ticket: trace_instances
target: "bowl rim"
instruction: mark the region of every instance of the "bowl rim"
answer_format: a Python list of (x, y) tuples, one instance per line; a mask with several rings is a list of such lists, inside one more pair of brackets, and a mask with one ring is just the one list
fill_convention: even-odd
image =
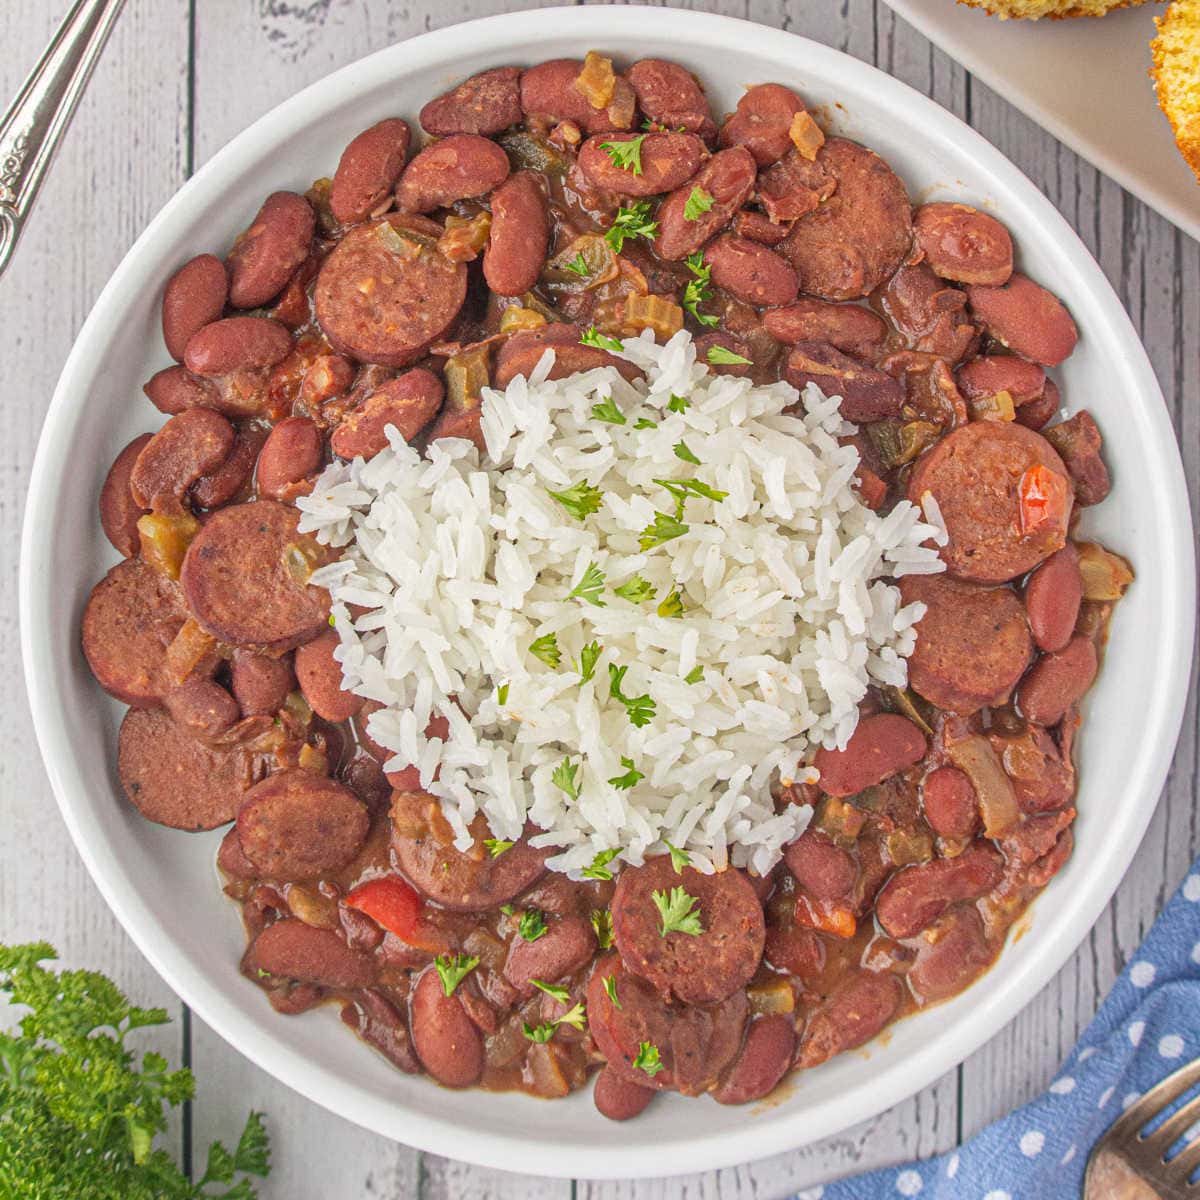
[(473, 53), (495, 55), (538, 44), (549, 20), (581, 41), (601, 43), (635, 15), (639, 34), (677, 38), (691, 54), (716, 53), (733, 41), (748, 53), (777, 59), (782, 38), (805, 42), (805, 53), (834, 60), (845, 77), (869, 81), (879, 107), (893, 106), (920, 120), (929, 140), (972, 154), (980, 175), (1000, 189), (1015, 190), (1035, 221), (1057, 235), (1057, 250), (1118, 332), (1138, 429), (1165, 507), (1180, 518), (1165, 535), (1170, 552), (1160, 578), (1170, 618), (1159, 632), (1164, 686), (1142, 700), (1148, 736), (1131, 752), (1129, 777), (1159, 797), (1184, 713), (1195, 618), (1194, 550), (1185, 482), (1176, 439), (1152, 367), (1128, 316), (1105, 276), (1067, 221), (1026, 176), (978, 133), (940, 105), (879, 69), (811, 39), (738, 18), (671, 9), (604, 5), (504, 13), (432, 31), (372, 53), (320, 79), (263, 115), (218, 152), (170, 199), (135, 242), (101, 292), (69, 353), (42, 427), (30, 480), (22, 536), (19, 582), (21, 642), (26, 686), (39, 746), (58, 805), (78, 851), (105, 900), (152, 966), (205, 1023), (262, 1069), (320, 1105), (371, 1130), (422, 1149), (494, 1168), (576, 1178), (635, 1178), (714, 1169), (788, 1150), (841, 1131), (915, 1094), (986, 1042), (1042, 989), (1082, 941), (1121, 882), (1156, 805), (1141, 805), (1129, 823), (1129, 836), (1111, 850), (1108, 878), (1075, 894), (1065, 893), (1038, 954), (976, 996), (971, 1019), (906, 1062), (886, 1066), (868, 1087), (858, 1086), (824, 1103), (804, 1124), (780, 1109), (719, 1133), (623, 1147), (620, 1152), (562, 1139), (536, 1139), (537, 1155), (520, 1153), (536, 1141), (471, 1127), (468, 1107), (459, 1123), (397, 1103), (385, 1112), (367, 1089), (300, 1055), (282, 1035), (265, 1037), (249, 1027), (224, 988), (196, 969), (139, 902), (131, 875), (104, 845), (104, 830), (65, 766), (73, 756), (61, 698), (65, 683), (53, 673), (52, 634), (41, 599), (53, 586), (52, 546), (38, 532), (51, 527), (66, 459), (61, 448), (94, 363), (101, 360), (115, 325), (110, 309), (128, 284), (161, 264), (175, 221), (201, 205), (207, 191), (246, 176), (244, 164), (354, 96), (405, 72), (405, 60), (417, 55), (424, 66), (452, 65)]

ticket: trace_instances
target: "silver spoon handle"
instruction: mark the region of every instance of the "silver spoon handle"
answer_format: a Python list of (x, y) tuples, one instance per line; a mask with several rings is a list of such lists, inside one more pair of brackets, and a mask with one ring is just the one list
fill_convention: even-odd
[(43, 55), (0, 122), (0, 272), (6, 269), (44, 176), (120, 10), (125, 0), (76, 0)]

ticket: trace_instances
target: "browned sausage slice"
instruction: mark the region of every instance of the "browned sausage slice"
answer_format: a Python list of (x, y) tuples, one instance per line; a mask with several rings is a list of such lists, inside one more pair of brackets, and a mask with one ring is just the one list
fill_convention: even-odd
[(338, 990), (353, 990), (369, 986), (375, 982), (378, 973), (372, 957), (351, 949), (334, 931), (309, 926), (294, 917), (275, 922), (262, 930), (250, 945), (243, 960), (243, 971), (252, 978), (273, 977), (313, 984)]
[(860, 358), (867, 357), (883, 342), (888, 328), (882, 319), (868, 308), (852, 304), (834, 304), (806, 298), (801, 298), (789, 306), (771, 310), (763, 314), (763, 323), (768, 333), (778, 341), (789, 344), (804, 342), (826, 343), (845, 354)]
[(228, 280), (225, 265), (212, 254), (202, 254), (190, 260), (175, 272), (165, 285), (162, 303), (162, 331), (168, 353), (181, 363), (188, 340), (197, 330), (221, 317), (228, 294)]
[[(724, 227), (745, 202), (754, 186), (756, 171), (753, 156), (742, 146), (719, 152), (709, 159), (692, 178), (665, 198), (658, 209), (659, 232), (654, 242), (654, 249), (661, 258), (674, 261), (683, 259), (697, 250)], [(697, 188), (712, 198), (712, 207), (689, 222), (685, 211), (692, 193)]]
[(939, 202), (922, 205), (914, 214), (914, 230), (917, 243), (929, 264), (941, 278), (969, 284), (1003, 285), (1013, 273), (1013, 250), (1011, 237), (1006, 227), (993, 217), (967, 205)]
[(164, 675), (166, 652), (187, 616), (178, 584), (139, 558), (129, 558), (112, 568), (91, 592), (82, 620), (82, 647), (93, 674), (104, 691), (133, 706), (157, 705), (169, 684)]
[[(648, 860), (642, 867), (626, 867), (620, 875), (612, 904), (614, 942), (626, 966), (667, 996), (673, 995), (688, 1004), (718, 1003), (743, 987), (752, 978), (761, 958), (766, 933), (762, 906), (746, 877), (733, 867), (707, 876), (687, 866), (678, 874), (668, 856)], [(681, 886), (696, 902), (692, 910), (699, 913), (702, 932), (696, 935), (677, 931), (662, 935), (660, 912), (654, 898), (657, 892), (664, 898)]]
[(351, 229), (323, 262), (314, 290), (314, 303), (318, 322), (337, 350), (365, 362), (401, 367), (415, 360), (427, 345), (443, 333), (458, 314), (466, 294), (467, 268), (436, 253), (436, 238), (397, 215)]
[(545, 263), (550, 234), (546, 197), (541, 176), (533, 171), (519, 171), (496, 189), (491, 198), (491, 227), (483, 261), (484, 276), (489, 288), (499, 296), (517, 296), (529, 291), (536, 283)]
[(407, 123), (398, 118), (388, 118), (377, 123), (356, 136), (343, 151), (333, 178), (329, 197), (330, 209), (335, 219), (342, 224), (352, 224), (366, 219), (387, 200), (403, 168), (410, 141), (410, 131)]
[(682, 66), (663, 59), (643, 59), (634, 63), (625, 74), (637, 97), (638, 105), (645, 119), (663, 128), (696, 133), (710, 143), (716, 131), (703, 90), (695, 78)]
[(313, 711), (322, 718), (335, 724), (348, 720), (360, 710), (364, 702), (363, 697), (342, 689), (342, 669), (333, 652), (340, 644), (339, 635), (333, 630), (328, 630), (300, 647), (295, 651), (295, 671), (300, 688)]
[(140, 545), (137, 521), (147, 510), (139, 504), (132, 494), (130, 478), (135, 463), (141, 452), (154, 436), (147, 433), (134, 438), (118, 455), (107, 475), (99, 496), (99, 511), (101, 524), (107, 538), (117, 551), (127, 558), (137, 554)]
[(927, 610), (916, 626), (917, 642), (908, 662), (909, 683), (923, 697), (944, 710), (966, 714), (1006, 701), (1032, 657), (1032, 640), (1022, 604), (1012, 589), (982, 587), (939, 575), (906, 576), (899, 582), (903, 603), (922, 602)]
[(442, 405), (444, 385), (438, 377), (424, 368), (415, 368), (394, 379), (386, 381), (356, 408), (345, 415), (331, 436), (330, 447), (334, 454), (346, 459), (360, 457), (368, 460), (389, 446), (386, 433), (387, 427), (394, 427), (406, 442), (411, 442), (437, 415)]
[(814, 765), (820, 773), (819, 785), (825, 794), (841, 797), (853, 795), (888, 778), (919, 761), (925, 755), (926, 737), (913, 722), (898, 714), (879, 713), (862, 717), (844, 749), (832, 750), (821, 747), (816, 752)]
[(954, 430), (918, 460), (909, 480), (908, 498), (920, 507), (925, 492), (931, 493), (939, 506), (950, 541), (941, 551), (949, 572), (962, 579), (990, 583), (1002, 582), (1021, 576), (1064, 545), (1072, 506), (1071, 485), (1065, 465), (1044, 436), (1017, 424), (998, 421), (978, 421)]
[(825, 396), (841, 396), (840, 412), (847, 420), (858, 423), (871, 422), (899, 415), (904, 403), (904, 389), (898, 381), (877, 368), (856, 361), (828, 344), (817, 342), (801, 342), (796, 344), (788, 356), (784, 373), (788, 382), (799, 391), (812, 382)]
[(426, 103), (419, 115), (420, 124), (430, 134), (439, 137), (462, 133), (494, 135), (521, 121), (520, 88), (520, 71), (514, 67), (501, 67), (485, 71), (471, 77), (454, 89)]
[(335, 781), (303, 770), (290, 770), (271, 775), (247, 792), (237, 814), (237, 825), (242, 851), (263, 877), (282, 880), (308, 879), (344, 866), (359, 851), (368, 833), (369, 817), (365, 804), (350, 789)]
[(297, 532), (299, 512), (278, 502), (264, 500), (220, 509), (208, 519), (190, 545), (181, 570), (182, 591), (195, 620), (215, 638), (233, 645), (284, 648), (309, 640), (327, 627), (330, 600), (327, 590), (303, 583), (318, 552), (310, 538)]
[(792, 149), (790, 130), (796, 114), (805, 111), (804, 101), (790, 89), (782, 85), (771, 83), (750, 87), (738, 101), (735, 113), (731, 114), (720, 130), (721, 147), (745, 146), (753, 155), (757, 164), (764, 166), (776, 162)]
[(478, 1029), (469, 1017), (457, 995), (446, 996), (439, 976), (434, 968), (428, 968), (420, 978), (411, 998), (411, 1030), (415, 1050), (426, 1070), (439, 1082), (448, 1087), (467, 1087), (478, 1081), (483, 1071), (485, 1060), (483, 1039)]
[(876, 289), (898, 268), (910, 249), (912, 238), (911, 210), (904, 185), (880, 156), (862, 146), (840, 138), (830, 138), (817, 153), (815, 164), (836, 178), (836, 190), (813, 211), (799, 218), (779, 249), (799, 273), (801, 291), (830, 301), (859, 298)]
[(513, 334), (499, 347), (493, 372), (493, 387), (503, 390), (517, 375), (528, 375), (533, 371), (547, 348), (555, 349), (555, 361), (548, 376), (550, 380), (561, 379), (578, 372), (606, 366), (614, 367), (625, 379), (641, 378), (641, 372), (636, 366), (601, 349), (581, 344), (582, 329), (575, 325), (552, 323), (536, 329)]
[(194, 737), (161, 709), (132, 709), (126, 714), (121, 726), (118, 744), (118, 773), (127, 798), (147, 819), (170, 827), (192, 831), (212, 829), (233, 820), (244, 796), (253, 783), (256, 766), (253, 756), (239, 745), (210, 746)]
[(795, 300), (798, 286), (797, 274), (786, 261), (768, 247), (733, 234), (725, 234), (714, 240), (705, 248), (705, 259), (711, 268), (713, 282), (739, 299), (759, 307), (786, 305)]
[[(694, 175), (705, 155), (704, 143), (696, 134), (677, 132), (650, 134), (615, 133), (590, 137), (579, 150), (578, 165), (590, 183), (596, 187), (621, 195), (644, 197), (675, 190)], [(637, 166), (624, 167), (617, 164), (609, 150), (635, 140), (639, 141)]]
[(228, 257), (230, 273), (229, 301), (234, 307), (246, 309), (264, 305), (279, 293), (308, 255), (315, 227), (315, 215), (306, 198), (292, 192), (280, 191), (268, 196), (251, 226), (240, 235)]
[(972, 313), (990, 335), (1016, 353), (1044, 366), (1057, 366), (1071, 354), (1078, 340), (1077, 328), (1066, 308), (1057, 297), (1020, 273), (1014, 273), (1003, 286), (972, 285), (966, 289)]
[(193, 408), (171, 417), (142, 450), (130, 475), (130, 485), (134, 501), (143, 508), (161, 511), (178, 508), (186, 491), (200, 478), (218, 469), (230, 455), (235, 441), (235, 430), (226, 418), (207, 408)]
[(475, 134), (455, 134), (436, 142), (419, 152), (406, 167), (396, 187), (396, 203), (399, 211), (409, 213), (427, 213), (450, 205), (459, 200), (485, 195), (501, 184), (509, 175), (509, 162), (504, 150), (495, 142)]

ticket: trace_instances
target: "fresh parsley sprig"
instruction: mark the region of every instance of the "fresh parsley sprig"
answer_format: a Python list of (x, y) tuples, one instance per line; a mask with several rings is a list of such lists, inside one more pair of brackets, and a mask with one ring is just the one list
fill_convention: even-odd
[(708, 362), (715, 365), (752, 365), (751, 360), (719, 344), (714, 344), (708, 348), (706, 357)]
[(607, 849), (597, 853), (590, 865), (582, 869), (581, 873), (584, 877), (604, 881), (612, 881), (613, 875), (608, 866), (620, 853), (619, 849)]
[(579, 582), (569, 593), (569, 598), (574, 598), (582, 600), (595, 607), (605, 607), (605, 602), (600, 598), (605, 582), (605, 574), (596, 563), (590, 562), (586, 568)]
[(599, 509), (603, 499), (603, 493), (596, 487), (584, 481), (580, 481), (569, 488), (558, 491), (547, 489), (548, 494), (555, 500), (576, 520), (582, 522)]
[(652, 1078), (664, 1068), (658, 1048), (651, 1042), (640, 1042), (638, 1051), (632, 1062), (633, 1067), (642, 1071)]
[(505, 840), (493, 838), (488, 838), (484, 840), (484, 845), (492, 858), (497, 858), (511, 848), (515, 843), (510, 840)]
[(678, 848), (664, 838), (664, 843), (667, 847), (674, 870), (678, 874), (682, 874), (683, 868), (690, 865), (690, 855), (684, 850)]
[(604, 950), (611, 948), (613, 941), (612, 917), (610, 909), (593, 909), (589, 917), (596, 936), (598, 948)]
[(555, 767), (551, 777), (553, 784), (566, 794), (572, 801), (578, 801), (580, 796), (579, 765), (571, 763), (570, 759), (565, 759)]
[(657, 615), (664, 618), (678, 618), (682, 616), (685, 609), (681, 595), (678, 589), (673, 589), (657, 606)]
[(606, 994), (614, 1009), (620, 1010), (623, 1008), (618, 996), (615, 976), (609, 975), (604, 978), (603, 985)]
[(533, 655), (552, 669), (557, 669), (561, 662), (561, 651), (558, 645), (556, 634), (550, 633), (534, 640), (530, 646), (530, 651)]
[(636, 176), (642, 176), (641, 148), (647, 134), (639, 134), (622, 141), (608, 141), (600, 143), (600, 148), (605, 151), (614, 165), (623, 170), (629, 171)]
[(564, 264), (564, 269), (581, 277), (586, 277), (589, 273), (589, 267), (581, 251), (571, 262)]
[(518, 923), (518, 935), (527, 942), (534, 942), (548, 931), (543, 912), (536, 908), (529, 908), (523, 911)]
[(480, 958), (459, 953), (455, 955), (438, 955), (433, 962), (441, 982), (445, 997), (451, 997), (462, 980), (479, 965)]
[(596, 664), (604, 647), (597, 641), (592, 641), (582, 647), (578, 668), (581, 685), (588, 682), (594, 677)]
[(613, 589), (615, 594), (635, 604), (640, 604), (652, 599), (656, 593), (653, 585), (636, 572), (629, 580)]
[(591, 413), (593, 418), (613, 425), (623, 425), (627, 424), (626, 417), (610, 396), (592, 406)]
[(621, 763), (626, 769), (625, 773), (608, 779), (610, 785), (619, 790), (629, 790), (646, 776), (636, 768), (633, 760), (622, 755)]
[(676, 887), (669, 890), (653, 891), (651, 897), (660, 915), (660, 933), (664, 938), (674, 931), (692, 936), (699, 936), (704, 932), (699, 911), (697, 910), (698, 900), (681, 887)]
[(620, 253), (626, 240), (630, 237), (652, 239), (658, 234), (658, 223), (651, 218), (651, 203), (647, 199), (619, 209), (610, 228), (604, 235), (605, 240), (615, 253)]
[(684, 260), (693, 277), (686, 285), (682, 305), (701, 326), (711, 327), (718, 324), (719, 318), (713, 314), (700, 313), (698, 306), (712, 299), (714, 293), (711, 284), (711, 267), (705, 262), (703, 252), (698, 250)]
[(649, 694), (630, 698), (622, 693), (622, 685), (629, 666), (609, 665), (609, 697), (624, 706), (630, 721), (635, 727), (640, 728), (649, 724), (656, 714), (656, 704)]
[(653, 549), (687, 533), (690, 527), (668, 513), (656, 512), (654, 521), (643, 529), (639, 536), (639, 547), (644, 552)]
[(684, 207), (684, 219), (689, 222), (696, 222), (700, 216), (710, 211), (714, 203), (714, 197), (698, 185), (692, 188)]

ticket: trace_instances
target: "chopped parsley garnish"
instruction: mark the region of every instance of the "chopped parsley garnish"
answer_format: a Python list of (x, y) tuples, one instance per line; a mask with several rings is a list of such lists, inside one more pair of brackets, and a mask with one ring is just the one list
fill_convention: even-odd
[(605, 603), (600, 597), (605, 581), (605, 573), (592, 561), (586, 568), (582, 577), (577, 585), (569, 592), (569, 597), (580, 599), (596, 607), (604, 607)]
[(697, 251), (686, 259), (686, 264), (694, 278), (688, 281), (684, 291), (683, 306), (699, 324), (708, 327), (717, 325), (719, 320), (716, 315), (699, 313), (698, 306), (712, 299), (713, 293), (711, 286), (711, 268), (705, 263), (702, 251)]
[(654, 421), (647, 418), (639, 418), (635, 424), (633, 429), (637, 430), (657, 428), (657, 422)]
[(648, 551), (688, 532), (689, 526), (669, 514), (656, 511), (654, 521), (643, 529), (639, 536), (639, 546), (642, 551)]
[(578, 776), (580, 768), (577, 764), (571, 763), (569, 759), (564, 759), (552, 772), (552, 782), (572, 800), (579, 801), (580, 789)]
[(565, 264), (565, 270), (569, 271), (581, 277), (586, 277), (589, 273), (589, 267), (582, 253), (578, 253), (573, 261)]
[(328, 619), (328, 623), (331, 628), (336, 628), (336, 617), (331, 613)]
[(557, 1019), (556, 1024), (566, 1024), (581, 1032), (585, 1026), (585, 1010), (582, 1003), (576, 1003), (570, 1010)]
[(597, 939), (598, 949), (605, 950), (611, 948), (613, 941), (612, 918), (610, 909), (594, 909), (590, 915), (590, 920)]
[(697, 665), (684, 677), (687, 684), (695, 684), (701, 682), (704, 676), (704, 667)]
[(657, 605), (657, 615), (666, 618), (676, 618), (681, 617), (684, 611), (684, 605), (678, 589), (674, 589)]
[(523, 1035), (532, 1042), (541, 1044), (550, 1041), (556, 1030), (557, 1026), (555, 1022), (548, 1022), (533, 1026), (527, 1022), (523, 1022)]
[(603, 986), (606, 994), (611, 1003), (614, 1008), (620, 1010), (622, 1005), (618, 997), (615, 976), (609, 975), (603, 981)]
[(603, 648), (596, 640), (582, 646), (578, 669), (581, 676), (581, 684), (589, 681), (594, 677), (595, 667)]
[(622, 342), (616, 338), (598, 331), (592, 326), (582, 334), (580, 340), (581, 344), (610, 351), (622, 351), (624, 347)]
[(608, 669), (610, 683), (609, 696), (624, 706), (631, 723), (638, 728), (648, 725), (656, 714), (656, 702), (647, 694), (636, 697), (628, 697), (623, 694), (621, 688), (628, 667), (610, 664)]
[(507, 916), (512, 916), (514, 913), (514, 907), (511, 903), (507, 903), (500, 906), (500, 911)]
[(547, 490), (549, 495), (554, 499), (575, 519), (581, 522), (598, 510), (602, 502), (603, 496), (600, 490), (585, 481), (581, 481), (562, 491)]
[(664, 843), (667, 847), (669, 852), (673, 868), (677, 874), (681, 874), (684, 867), (690, 866), (690, 856), (687, 852), (676, 847), (664, 839)]
[(676, 887), (668, 891), (652, 891), (652, 899), (659, 912), (661, 921), (660, 932), (664, 938), (674, 931), (692, 936), (699, 936), (704, 932), (700, 915), (696, 908), (698, 901), (682, 887)]
[(507, 704), (510, 684), (506, 683), (501, 685), (497, 689), (497, 703), (502, 706)]
[(557, 669), (561, 662), (561, 654), (555, 633), (550, 633), (534, 640), (530, 646), (530, 652), (545, 664), (553, 669)]
[(668, 491), (676, 499), (676, 519), (682, 519), (685, 498), (692, 495), (708, 499), (718, 503), (727, 498), (728, 493), (714, 488), (696, 478), (688, 478), (675, 480), (656, 478), (654, 482)]
[(684, 219), (689, 222), (694, 222), (703, 214), (708, 212), (712, 209), (714, 202), (714, 197), (699, 186), (694, 186), (685, 204), (684, 213)]
[(684, 441), (680, 440), (673, 448), (675, 456), (681, 460), (689, 463), (693, 465), (701, 465), (701, 461), (689, 448)]
[(640, 1042), (637, 1054), (633, 1060), (633, 1067), (641, 1070), (652, 1078), (660, 1071), (664, 1069), (658, 1048), (651, 1042)]
[(629, 171), (636, 176), (642, 175), (641, 148), (646, 135), (641, 134), (620, 142), (608, 141), (600, 143), (600, 148), (605, 150), (613, 164), (623, 170)]
[(721, 345), (711, 345), (707, 351), (707, 360), (710, 364), (725, 365), (751, 365), (751, 360)]
[(592, 417), (598, 420), (615, 425), (626, 425), (626, 418), (609, 395), (600, 403), (593, 405), (591, 412)]
[(484, 844), (492, 858), (496, 858), (514, 846), (514, 841), (491, 838), (484, 839)]
[(604, 235), (605, 240), (614, 252), (621, 253), (626, 238), (639, 237), (651, 239), (658, 234), (658, 223), (651, 219), (651, 205), (649, 200), (640, 200), (629, 206), (621, 207), (616, 214), (613, 224)]
[(687, 398), (676, 394), (672, 394), (666, 406), (669, 411), (675, 413), (682, 413), (689, 407), (690, 403)]
[(635, 573), (628, 581), (613, 589), (615, 594), (637, 605), (653, 598), (655, 593), (655, 587), (640, 575)]
[(450, 997), (464, 978), (477, 966), (480, 961), (478, 957), (461, 954), (452, 955), (438, 955), (435, 959), (434, 964), (442, 985), (445, 996)]
[(612, 872), (608, 868), (608, 864), (619, 855), (619, 849), (609, 849), (598, 852), (590, 865), (582, 869), (581, 873), (584, 877), (607, 881), (613, 878)]
[(536, 988), (555, 999), (564, 1004), (568, 1003), (570, 999), (570, 994), (567, 988), (561, 986), (549, 984), (537, 979), (531, 979), (530, 983)]
[(621, 763), (626, 769), (626, 773), (611, 778), (607, 781), (610, 785), (619, 790), (629, 790), (645, 777), (644, 773), (637, 770), (632, 759), (622, 756)]
[(534, 942), (548, 931), (542, 911), (534, 907), (524, 910), (519, 920), (517, 933), (527, 942)]

